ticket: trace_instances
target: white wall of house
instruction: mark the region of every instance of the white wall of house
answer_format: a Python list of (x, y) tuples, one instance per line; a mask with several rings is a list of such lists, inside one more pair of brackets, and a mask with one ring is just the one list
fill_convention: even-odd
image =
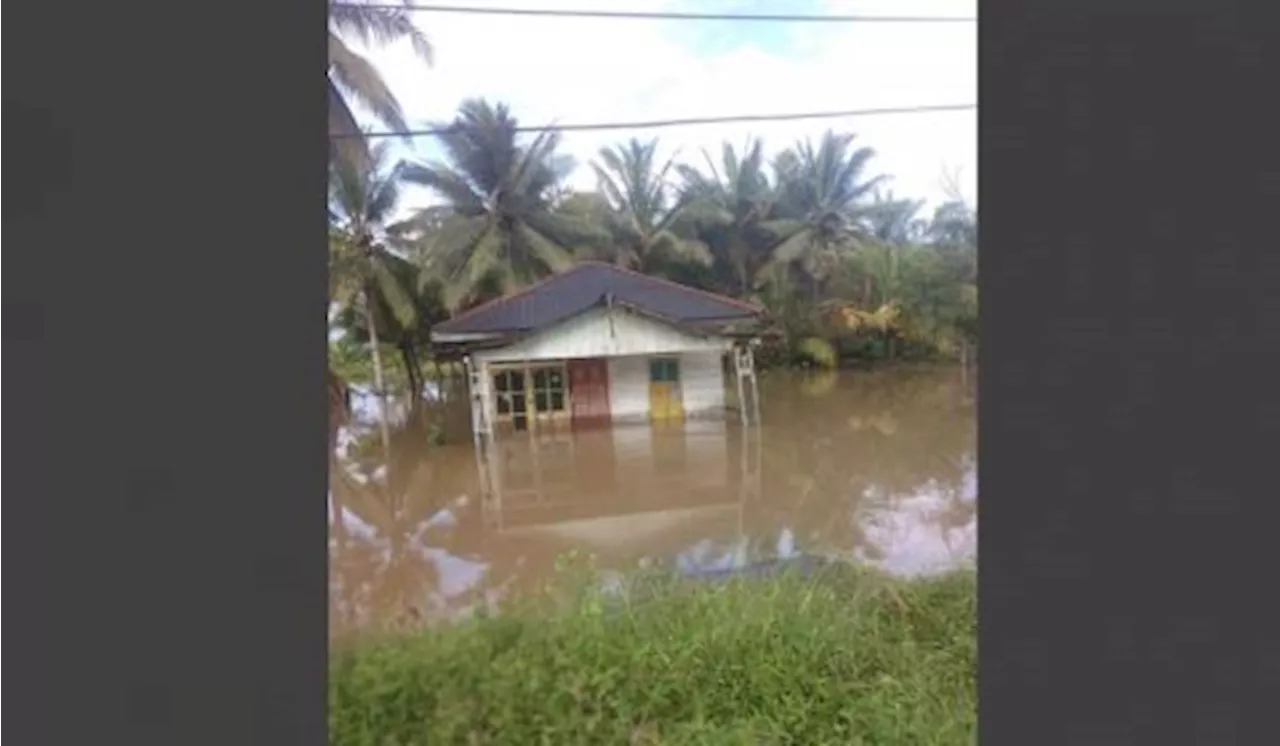
[[(681, 352), (678, 356), (680, 366), (681, 390), (686, 416), (694, 418), (723, 413), (725, 406), (725, 387), (722, 364), (723, 351)], [(623, 421), (647, 419), (649, 412), (650, 380), (650, 355), (608, 358), (610, 408), (614, 420)]]
[(646, 420), (649, 412), (650, 373), (648, 356), (612, 357), (607, 360), (609, 380), (610, 409), (612, 417), (615, 421)]
[(725, 383), (723, 371), (723, 353), (681, 353), (680, 360), (681, 388), (686, 416), (696, 416), (725, 411)]
[(669, 326), (635, 314), (621, 308), (598, 308), (572, 318), (504, 348), (475, 352), (474, 359), (492, 362), (504, 362), (665, 354), (678, 354), (688, 352), (726, 352), (730, 346), (729, 340), (715, 336), (702, 337), (688, 334)]

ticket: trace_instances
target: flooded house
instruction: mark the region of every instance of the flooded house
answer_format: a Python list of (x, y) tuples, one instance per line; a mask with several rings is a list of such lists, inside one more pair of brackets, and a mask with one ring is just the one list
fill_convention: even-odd
[(745, 417), (758, 406), (752, 349), (763, 310), (756, 305), (598, 262), (585, 262), (514, 294), (480, 305), (434, 327), (431, 337), (438, 354), (460, 356), (468, 366), (473, 430), (477, 440), (510, 432), (583, 429), (625, 422), (665, 422), (696, 418), (723, 418), (726, 412), (726, 389), (733, 388), (738, 411)]

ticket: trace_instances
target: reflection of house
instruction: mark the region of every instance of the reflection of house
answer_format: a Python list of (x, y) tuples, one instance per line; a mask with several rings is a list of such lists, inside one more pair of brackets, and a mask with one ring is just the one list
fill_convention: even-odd
[(725, 411), (724, 357), (729, 354), (737, 374), (737, 386), (754, 392), (754, 374), (749, 342), (762, 308), (598, 262), (587, 262), (513, 295), (479, 306), (433, 328), (432, 343), (441, 351), (465, 355), (471, 372), (472, 420), (478, 438), (503, 431), (542, 430), (632, 420), (670, 420)]
[(675, 525), (714, 512), (735, 515), (740, 505), (742, 480), (732, 472), (739, 462), (729, 459), (729, 438), (724, 420), (695, 420), (683, 423), (622, 425), (617, 427), (532, 433), (527, 437), (497, 439), (491, 448), (481, 450), (481, 467), (488, 487), (485, 507), (491, 526), (505, 532), (532, 528), (565, 538), (576, 536), (591, 544), (590, 534), (603, 538), (635, 529), (636, 534), (660, 531), (674, 520)]

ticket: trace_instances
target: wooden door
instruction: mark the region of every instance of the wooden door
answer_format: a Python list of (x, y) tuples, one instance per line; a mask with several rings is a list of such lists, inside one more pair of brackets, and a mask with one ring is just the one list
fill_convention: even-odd
[(680, 381), (680, 372), (679, 361), (675, 358), (653, 358), (650, 362), (650, 418), (655, 421), (679, 420), (684, 418), (683, 398)]
[(568, 361), (568, 367), (572, 420), (574, 427), (608, 425), (611, 419), (607, 362), (603, 359), (583, 359)]

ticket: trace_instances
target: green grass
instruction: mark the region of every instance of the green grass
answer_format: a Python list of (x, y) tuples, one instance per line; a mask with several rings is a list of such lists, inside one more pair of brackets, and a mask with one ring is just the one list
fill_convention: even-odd
[(791, 573), (768, 579), (692, 587), (678, 585), (615, 604), (588, 592), (554, 613), (526, 607), (411, 636), (361, 642), (334, 654), (330, 677), (329, 730), (334, 746), (407, 746), (411, 744), (797, 744), (807, 746), (826, 744), (970, 744), (976, 740), (976, 581), (972, 571), (929, 580), (899, 581), (845, 568), (807, 578)]

